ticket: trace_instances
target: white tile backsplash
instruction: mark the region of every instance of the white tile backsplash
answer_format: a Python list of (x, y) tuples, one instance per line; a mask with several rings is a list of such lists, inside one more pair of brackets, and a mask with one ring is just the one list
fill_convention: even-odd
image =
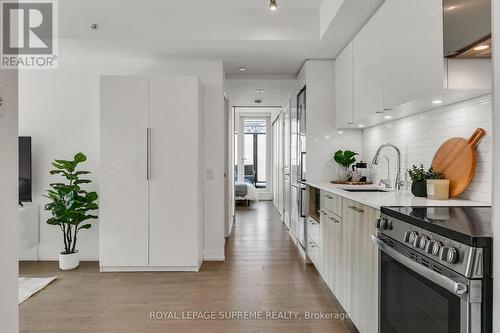
[[(407, 170), (411, 168), (413, 164), (423, 164), (428, 169), (436, 152), (442, 143), (452, 137), (461, 137), (468, 138), (477, 128), (481, 127), (487, 131), (487, 135), (479, 146), (477, 152), (477, 166), (473, 181), (461, 197), (468, 199), (491, 203), (492, 170), (492, 99), (490, 95), (435, 109), (419, 114), (378, 125), (363, 130), (363, 160), (371, 162), (379, 146), (386, 143), (393, 143), (401, 150), (402, 158), (402, 175), (404, 180)], [(389, 157), (391, 180), (394, 187), (396, 171), (396, 152), (387, 147), (381, 154)], [(373, 177), (376, 182), (381, 178), (387, 178), (387, 163), (385, 159), (380, 159), (379, 166), (373, 166)]]

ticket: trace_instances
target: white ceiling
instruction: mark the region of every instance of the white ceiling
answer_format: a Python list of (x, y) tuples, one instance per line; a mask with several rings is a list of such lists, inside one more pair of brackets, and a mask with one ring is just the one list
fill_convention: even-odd
[[(234, 106), (244, 106), (257, 105), (253, 102), (257, 99), (261, 99), (266, 106), (281, 106), (289, 96), (291, 90), (295, 87), (296, 81), (291, 78), (284, 78), (280, 79), (272, 78), (266, 78), (254, 79), (244, 78), (238, 79), (226, 79), (226, 90), (231, 99), (231, 104)], [(257, 92), (257, 89), (264, 89), (264, 92)]]
[[(64, 57), (79, 56), (87, 52), (107, 53), (124, 57), (136, 54), (172, 59), (223, 60), (227, 78), (253, 78), (261, 76), (286, 77), (296, 75), (305, 59), (315, 59), (334, 58), (338, 54), (384, 0), (278, 0), (279, 9), (275, 12), (269, 11), (269, 0), (72, 0), (59, 1), (59, 33)], [(268, 101), (273, 103), (283, 97), (282, 88), (276, 89), (270, 81), (270, 91), (278, 91), (276, 95), (268, 94)], [(99, 27), (97, 31), (91, 31), (90, 26), (96, 22)], [(243, 73), (237, 69), (243, 65), (249, 70)], [(254, 81), (247, 84), (252, 88), (240, 88), (252, 90)], [(245, 100), (253, 98), (248, 95)], [(288, 83), (282, 82), (286, 88)]]
[[(138, 52), (172, 58), (215, 59), (224, 61), (226, 73), (230, 76), (239, 75), (238, 66), (245, 65), (249, 70), (245, 75), (291, 75), (296, 74), (304, 60), (308, 58), (334, 58), (356, 31), (358, 31), (372, 12), (384, 0), (278, 0), (279, 9), (275, 12), (269, 11), (269, 0), (69, 0), (59, 1), (59, 16), (60, 38), (77, 40), (82, 44), (98, 50), (113, 50), (118, 53), (123, 54)], [(338, 12), (326, 29), (320, 39), (320, 8), (322, 1), (341, 3)], [(89, 27), (93, 23), (97, 23), (99, 27), (98, 31), (91, 31)]]

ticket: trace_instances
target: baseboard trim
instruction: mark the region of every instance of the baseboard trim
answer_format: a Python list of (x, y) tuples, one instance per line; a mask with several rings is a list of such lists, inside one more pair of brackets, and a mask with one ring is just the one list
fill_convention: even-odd
[(116, 266), (118, 267), (112, 266), (101, 266), (99, 270), (103, 273), (112, 272), (198, 272), (201, 266), (184, 266), (162, 267), (126, 267)]
[(204, 254), (204, 261), (225, 261), (225, 254), (218, 251), (205, 251)]
[(19, 261), (37, 261), (39, 260), (38, 249), (37, 247), (33, 247), (35, 248), (26, 249), (22, 251), (19, 255)]
[[(59, 259), (59, 255), (57, 252), (51, 251), (39, 251), (38, 254), (38, 261), (58, 261)], [(91, 252), (79, 252), (80, 254), (80, 261), (99, 261), (99, 257), (97, 253)]]

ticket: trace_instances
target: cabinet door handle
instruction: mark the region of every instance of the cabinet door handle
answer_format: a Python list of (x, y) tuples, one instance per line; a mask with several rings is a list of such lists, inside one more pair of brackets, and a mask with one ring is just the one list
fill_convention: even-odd
[(150, 129), (149, 126), (146, 130), (146, 180), (149, 181), (151, 177), (150, 168), (150, 137), (151, 137), (150, 133)]
[(333, 217), (329, 216), (329, 219), (333, 221), (335, 223), (340, 223), (338, 220)]
[(333, 197), (329, 195), (325, 195), (326, 198), (332, 200), (333, 198)]
[(364, 210), (358, 208), (354, 206), (349, 206), (348, 208), (356, 212), (360, 213), (364, 213)]

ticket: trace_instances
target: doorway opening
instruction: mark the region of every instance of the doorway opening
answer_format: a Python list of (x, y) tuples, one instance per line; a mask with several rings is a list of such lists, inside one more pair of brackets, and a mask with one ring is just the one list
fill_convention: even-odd
[(234, 107), (234, 165), (235, 199), (236, 203), (243, 202), (250, 206), (252, 201), (272, 200), (273, 196), (273, 178), (272, 165), (273, 137), (272, 122), (281, 113), (281, 108), (253, 107)]

